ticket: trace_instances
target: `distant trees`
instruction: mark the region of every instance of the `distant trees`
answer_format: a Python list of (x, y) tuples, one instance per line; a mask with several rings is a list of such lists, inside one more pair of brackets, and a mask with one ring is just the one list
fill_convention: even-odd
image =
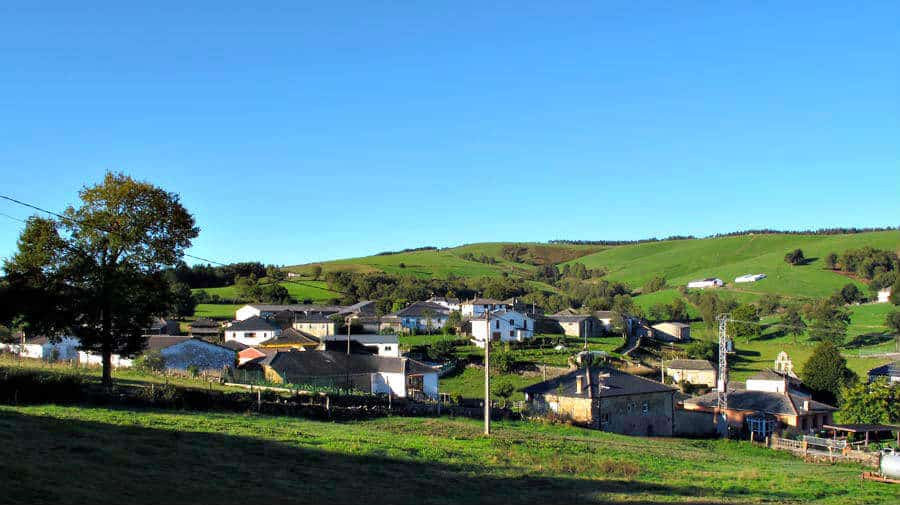
[(642, 294), (646, 294), (653, 293), (662, 289), (666, 288), (666, 279), (661, 276), (655, 276), (643, 284)]
[(316, 264), (311, 267), (310, 271), (312, 276), (314, 280), (318, 280), (321, 276), (323, 272), (323, 268), (321, 264)]
[(846, 360), (835, 345), (829, 342), (822, 342), (814, 350), (811, 356), (803, 366), (800, 375), (803, 382), (813, 393), (815, 399), (834, 405), (840, 397), (841, 390), (855, 381), (857, 376), (846, 367)]
[(883, 380), (879, 380), (869, 384), (861, 381), (853, 385), (846, 386), (842, 391), (841, 421), (847, 423), (882, 424), (897, 424), (900, 420), (900, 387), (891, 384)]
[(792, 265), (800, 265), (805, 262), (805, 258), (804, 254), (802, 250), (798, 248), (785, 254), (784, 261)]
[(854, 273), (867, 279), (873, 279), (879, 274), (886, 272), (895, 272), (900, 270), (900, 259), (897, 254), (891, 251), (877, 249), (867, 246), (859, 249), (851, 249), (844, 252), (840, 257), (840, 266), (842, 271)]
[(784, 326), (786, 334), (794, 337), (794, 342), (797, 343), (797, 338), (806, 331), (807, 326), (801, 316), (799, 309), (794, 305), (790, 305), (786, 309), (781, 318), (780, 323)]
[(737, 337), (745, 337), (748, 344), (751, 338), (760, 334), (759, 315), (756, 307), (751, 304), (742, 304), (735, 308), (731, 314), (731, 320), (728, 324), (728, 334)]
[(683, 322), (689, 320), (689, 316), (687, 306), (682, 298), (676, 298), (669, 304), (658, 303), (652, 305), (648, 310), (648, 317), (654, 321), (662, 321), (666, 320)]
[(838, 254), (832, 252), (825, 256), (824, 263), (824, 267), (827, 269), (833, 270), (837, 268), (838, 262)]
[(181, 318), (193, 316), (198, 302), (188, 285), (180, 282), (170, 284), (172, 302), (171, 307), (171, 315)]
[(850, 315), (844, 308), (837, 305), (830, 299), (823, 299), (805, 307), (807, 318), (812, 321), (809, 327), (810, 340), (817, 341), (829, 342), (837, 346), (842, 345), (846, 337), (847, 329), (850, 322)]
[(758, 307), (760, 315), (767, 316), (776, 313), (781, 308), (782, 304), (781, 298), (778, 294), (766, 293), (758, 300)]
[(689, 357), (695, 359), (702, 359), (710, 361), (714, 363), (718, 363), (718, 352), (719, 350), (718, 343), (714, 341), (706, 341), (698, 340), (689, 344), (685, 349)]
[(889, 313), (888, 313), (885, 319), (885, 325), (893, 332), (898, 334), (898, 338), (900, 338), (900, 311), (894, 311)]
[(839, 293), (840, 299), (846, 304), (851, 304), (862, 301), (864, 297), (862, 293), (856, 285), (852, 283), (848, 283), (842, 287)]

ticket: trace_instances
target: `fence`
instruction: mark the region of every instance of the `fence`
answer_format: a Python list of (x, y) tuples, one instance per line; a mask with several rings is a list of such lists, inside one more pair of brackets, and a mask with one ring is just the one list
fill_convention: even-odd
[(770, 447), (775, 450), (783, 450), (808, 459), (822, 461), (833, 462), (837, 461), (854, 462), (873, 467), (878, 467), (880, 463), (880, 454), (876, 452), (867, 452), (855, 450), (844, 441), (815, 437), (805, 436), (803, 440), (793, 440), (774, 436), (769, 439)]

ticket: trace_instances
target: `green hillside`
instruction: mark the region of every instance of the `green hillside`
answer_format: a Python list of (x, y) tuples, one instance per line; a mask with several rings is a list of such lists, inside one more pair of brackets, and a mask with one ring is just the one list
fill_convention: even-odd
[(897, 491), (889, 485), (860, 479), (861, 466), (812, 464), (788, 454), (736, 441), (631, 437), (565, 426), (523, 422), (497, 422), (492, 437), (483, 437), (479, 420), (393, 417), (347, 423), (242, 414), (42, 405), (0, 407), (0, 423), (5, 457), (0, 460), (0, 478), (6, 503), (95, 503), (97, 482), (115, 491), (117, 501), (130, 503), (189, 502), (234, 503), (346, 503), (350, 502), (435, 504), (458, 503), (642, 503), (741, 504), (776, 503), (867, 504), (896, 503)]
[[(823, 270), (823, 259), (829, 253), (834, 252), (839, 254), (848, 249), (866, 246), (890, 250), (900, 250), (900, 230), (840, 235), (792, 235), (768, 234), (689, 240), (666, 241), (614, 247), (577, 259), (589, 268), (605, 267), (609, 272), (606, 278), (625, 282), (634, 287), (640, 287), (644, 282), (657, 275), (665, 277), (671, 286), (683, 285), (692, 280), (708, 277), (718, 277), (731, 284), (736, 276), (751, 273), (764, 273), (769, 277), (756, 283), (739, 285), (734, 290), (751, 294), (773, 293), (802, 297), (819, 297), (829, 295), (848, 282), (856, 282), (862, 290), (866, 289), (863, 284), (831, 271)], [(796, 248), (802, 249), (810, 263), (800, 266), (789, 266), (783, 259), (786, 252)]]
[[(555, 264), (574, 259), (602, 250), (600, 246), (558, 244), (512, 243), (480, 243), (438, 250), (428, 250), (345, 259), (288, 267), (288, 271), (309, 274), (314, 265), (321, 265), (324, 271), (382, 272), (397, 274), (408, 274), (424, 277), (445, 278), (450, 274), (461, 277), (495, 276), (504, 273), (521, 275), (535, 268), (534, 264)], [(513, 262), (503, 258), (503, 247), (514, 245), (524, 247), (527, 251), (524, 255), (525, 263)], [(493, 259), (493, 263), (485, 263), (469, 259), (473, 256), (477, 258), (485, 257)]]
[[(291, 296), (298, 300), (311, 300), (315, 303), (322, 302), (341, 296), (328, 288), (326, 282), (313, 280), (298, 280), (296, 281), (286, 281), (281, 283), (288, 291)], [(195, 289), (194, 292), (204, 291), (209, 295), (218, 295), (223, 301), (230, 302), (240, 298), (234, 285), (222, 287)], [(267, 280), (263, 279), (260, 283), (265, 284)]]

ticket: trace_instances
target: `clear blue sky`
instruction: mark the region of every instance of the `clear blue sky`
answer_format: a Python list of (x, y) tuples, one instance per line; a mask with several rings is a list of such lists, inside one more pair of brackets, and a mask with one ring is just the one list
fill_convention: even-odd
[[(895, 226), (900, 224), (900, 2), (856, 6), (846, 2), (598, 2), (561, 6), (549, 1), (486, 7), (486, 2), (247, 2), (156, 2), (140, 8), (129, 2), (5, 2), (0, 7), (0, 192), (56, 210), (76, 201), (79, 187), (99, 180), (106, 169), (121, 170), (180, 194), (202, 229), (191, 253), (223, 261), (248, 260), (292, 264), (426, 245), (444, 246), (481, 241), (542, 241), (552, 239), (630, 239), (677, 234), (703, 234), (761, 227), (790, 229), (838, 226)], [(11, 255), (22, 224), (0, 216), (0, 257)], [(0, 212), (25, 218), (29, 211), (0, 201)]]

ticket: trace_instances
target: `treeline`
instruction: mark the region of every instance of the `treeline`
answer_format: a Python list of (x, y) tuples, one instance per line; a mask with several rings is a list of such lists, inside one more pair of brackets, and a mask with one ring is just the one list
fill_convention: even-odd
[(375, 254), (375, 256), (383, 256), (399, 254), (412, 252), (425, 251), (435, 251), (440, 249), (434, 246), (424, 246), (422, 247), (412, 248), (408, 248), (397, 251), (385, 251)]
[(638, 244), (652, 242), (680, 240), (690, 240), (700, 238), (714, 238), (740, 236), (759, 234), (790, 235), (828, 235), (855, 234), (873, 232), (900, 230), (900, 227), (865, 227), (861, 228), (853, 227), (846, 228), (842, 227), (826, 228), (799, 230), (753, 229), (714, 234), (701, 237), (690, 235), (675, 235), (663, 238), (652, 238), (633, 240), (550, 240), (549, 244), (584, 245), (617, 246)]
[(652, 238), (633, 240), (567, 240), (563, 239), (551, 240), (547, 243), (553, 244), (568, 245), (588, 245), (611, 246), (632, 245), (644, 243), (649, 243), (662, 241), (683, 240), (688, 240), (695, 239), (698, 237), (691, 235), (675, 235), (663, 238)]
[(214, 266), (210, 264), (200, 264), (189, 266), (183, 262), (173, 268), (168, 270), (167, 274), (172, 280), (186, 284), (192, 289), (201, 288), (209, 288), (229, 286), (233, 284), (237, 277), (247, 277), (254, 276), (258, 278), (264, 277), (275, 267), (257, 262), (245, 262)]
[(376, 302), (376, 309), (381, 315), (401, 309), (413, 301), (424, 300), (432, 296), (441, 296), (468, 299), (477, 296), (499, 299), (505, 299), (524, 295), (530, 291), (524, 280), (505, 276), (470, 278), (461, 278), (452, 275), (445, 279), (421, 278), (407, 275), (401, 276), (383, 273), (361, 273), (340, 271), (327, 273), (324, 278), (330, 289), (339, 292), (340, 303), (351, 304), (363, 300), (371, 300)]
[(828, 254), (825, 259), (825, 267), (829, 269), (838, 269), (845, 272), (855, 274), (870, 281), (870, 288), (876, 291), (884, 287), (891, 286), (896, 283), (900, 269), (900, 257), (892, 251), (878, 249), (867, 246), (857, 249), (849, 249), (839, 255), (833, 252)]

